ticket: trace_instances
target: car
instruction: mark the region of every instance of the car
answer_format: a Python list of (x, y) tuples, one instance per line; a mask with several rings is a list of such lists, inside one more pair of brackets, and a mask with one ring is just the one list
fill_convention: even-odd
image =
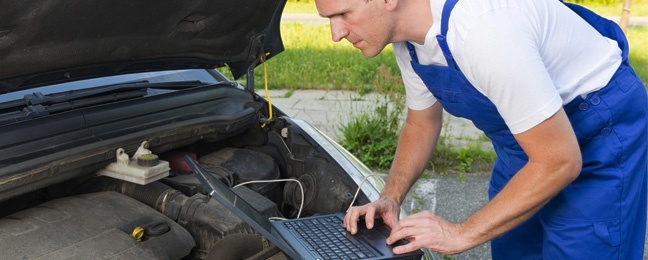
[[(305, 121), (290, 117), (255, 92), (254, 70), (284, 50), (279, 27), (285, 0), (191, 1), (46, 1), (42, 0), (20, 1), (0, 0), (0, 166), (0, 259), (241, 259), (263, 255), (281, 258), (282, 254), (256, 231), (209, 196), (183, 158), (189, 156), (228, 186), (244, 185), (236, 190), (240, 196), (268, 217), (293, 218), (345, 211), (351, 205), (363, 204), (376, 199), (384, 184), (364, 165), (329, 137)], [(231, 71), (231, 79), (220, 72)]]

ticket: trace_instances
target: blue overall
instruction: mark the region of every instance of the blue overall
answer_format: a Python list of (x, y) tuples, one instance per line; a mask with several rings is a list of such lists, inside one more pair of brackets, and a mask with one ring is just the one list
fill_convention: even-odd
[[(493, 259), (642, 259), (646, 226), (646, 200), (647, 142), (646, 135), (648, 107), (646, 91), (642, 83), (628, 63), (628, 45), (624, 34), (616, 24), (582, 7), (571, 4), (565, 4), (606, 37), (616, 40), (622, 51), (623, 62), (608, 84), (600, 90), (589, 94), (584, 98), (578, 97), (563, 107), (567, 114), (576, 134), (582, 154), (583, 166), (579, 177), (560, 192), (546, 205), (528, 220), (504, 235), (491, 241)], [(455, 116), (468, 118), (491, 139), (498, 157), (495, 161), (489, 188), (489, 196), (491, 200), (527, 162), (528, 158), (514, 138), (494, 105), (468, 82), (455, 62), (446, 42), (449, 16), (457, 0), (447, 0), (442, 13), (441, 32), (437, 39), (449, 66), (420, 65), (414, 46), (407, 44), (412, 60), (412, 67), (446, 111)]]

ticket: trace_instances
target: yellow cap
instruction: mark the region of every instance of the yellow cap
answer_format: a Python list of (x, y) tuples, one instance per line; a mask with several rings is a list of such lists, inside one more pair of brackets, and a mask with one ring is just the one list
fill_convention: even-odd
[(132, 232), (131, 235), (136, 241), (141, 242), (143, 236), (145, 231), (144, 228), (140, 227), (135, 227)]

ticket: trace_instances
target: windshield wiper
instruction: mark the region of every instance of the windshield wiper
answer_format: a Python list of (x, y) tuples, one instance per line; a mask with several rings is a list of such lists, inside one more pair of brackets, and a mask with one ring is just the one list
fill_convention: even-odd
[(197, 80), (192, 81), (157, 82), (151, 83), (144, 81), (133, 82), (114, 84), (86, 89), (76, 90), (71, 90), (63, 92), (48, 94), (37, 92), (31, 94), (25, 95), (23, 99), (16, 100), (0, 103), (0, 124), (45, 116), (54, 113), (77, 108), (146, 96), (150, 88), (175, 90), (190, 88), (200, 86), (209, 85)]
[(205, 85), (205, 84), (197, 80), (195, 81), (185, 81), (163, 82), (158, 82), (150, 83), (146, 81), (123, 83), (102, 86), (88, 89), (72, 90), (64, 92), (45, 95), (41, 93), (35, 93), (24, 96), (25, 105), (36, 105), (41, 104), (45, 105), (59, 103), (102, 94), (107, 93), (111, 93), (139, 89), (157, 88), (164, 89), (182, 89)]

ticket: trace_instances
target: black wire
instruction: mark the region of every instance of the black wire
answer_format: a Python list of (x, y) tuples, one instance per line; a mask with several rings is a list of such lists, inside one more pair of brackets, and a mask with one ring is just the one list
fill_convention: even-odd
[(220, 177), (226, 180), (228, 187), (232, 188), (234, 184), (234, 177), (232, 172), (228, 169), (223, 167), (219, 165), (215, 165), (212, 167), (220, 170), (225, 173), (223, 174), (222, 174), (218, 171), (214, 171), (214, 173), (218, 175)]

